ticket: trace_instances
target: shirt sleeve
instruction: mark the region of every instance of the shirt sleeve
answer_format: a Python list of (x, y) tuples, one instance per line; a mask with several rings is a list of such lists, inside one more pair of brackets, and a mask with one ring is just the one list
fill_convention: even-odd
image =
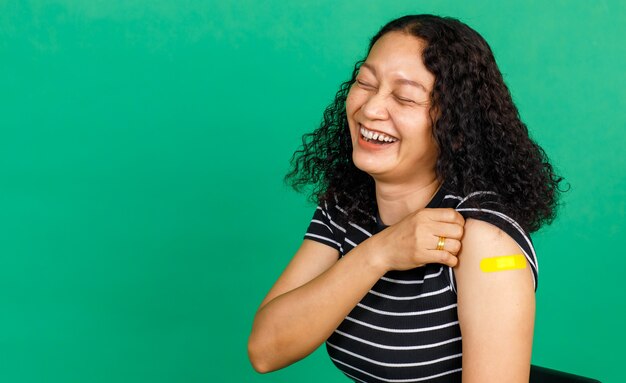
[(332, 247), (342, 253), (343, 251), (341, 244), (341, 240), (338, 235), (339, 231), (334, 224), (326, 204), (317, 206), (307, 230), (304, 236), (304, 239), (309, 239)]
[(538, 269), (537, 259), (532, 241), (528, 234), (514, 219), (502, 212), (502, 204), (498, 201), (497, 194), (490, 192), (476, 192), (469, 195), (458, 203), (455, 209), (462, 214), (465, 219), (470, 218), (481, 220), (496, 226), (510, 236), (518, 245), (522, 251), (530, 267), (533, 278), (535, 290), (537, 289)]

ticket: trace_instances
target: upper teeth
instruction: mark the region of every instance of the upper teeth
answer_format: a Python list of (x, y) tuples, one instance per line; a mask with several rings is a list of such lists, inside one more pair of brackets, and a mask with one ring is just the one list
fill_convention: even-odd
[(382, 133), (376, 132), (371, 131), (361, 126), (360, 131), (364, 138), (376, 140), (383, 142), (394, 142), (399, 140), (395, 138)]

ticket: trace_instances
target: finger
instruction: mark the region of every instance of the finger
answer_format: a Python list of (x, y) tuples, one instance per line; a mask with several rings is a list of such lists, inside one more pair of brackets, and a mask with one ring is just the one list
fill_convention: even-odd
[[(448, 252), (454, 255), (458, 254), (461, 248), (461, 241), (451, 238), (437, 237), (434, 241), (433, 250), (443, 250)], [(443, 247), (438, 249), (439, 243), (442, 238), (443, 238)]]
[(450, 223), (438, 223), (432, 225), (432, 231), (433, 235), (438, 236), (449, 238), (458, 239), (460, 240), (463, 237), (464, 227), (461, 225)]
[(433, 250), (432, 253), (434, 263), (438, 263), (453, 267), (458, 263), (458, 258), (455, 256), (444, 250)]
[(430, 209), (429, 216), (431, 220), (456, 224), (463, 226), (465, 222), (464, 218), (460, 213), (455, 210), (451, 208), (436, 208), (434, 209)]

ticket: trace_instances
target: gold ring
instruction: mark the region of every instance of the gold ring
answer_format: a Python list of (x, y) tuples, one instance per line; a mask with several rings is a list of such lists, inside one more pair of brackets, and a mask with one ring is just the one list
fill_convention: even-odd
[(445, 237), (439, 237), (439, 240), (437, 245), (436, 250), (443, 250), (445, 245)]

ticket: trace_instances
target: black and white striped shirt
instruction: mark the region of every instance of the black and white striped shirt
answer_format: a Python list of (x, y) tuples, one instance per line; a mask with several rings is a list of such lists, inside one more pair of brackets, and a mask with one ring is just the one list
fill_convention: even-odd
[[(453, 271), (450, 267), (439, 264), (428, 264), (421, 267), (405, 271), (390, 271), (378, 281), (339, 326), (326, 342), (327, 350), (332, 361), (347, 376), (356, 382), (461, 382), (461, 336), (457, 313), (457, 298)], [(501, 212), (494, 192), (477, 192), (464, 196), (454, 195), (442, 187), (428, 204), (428, 208), (454, 208), (466, 218), (480, 219), (496, 226), (512, 237), (520, 247), (530, 266), (536, 286), (537, 276), (537, 262), (533, 246), (529, 236), (515, 221)], [(369, 224), (357, 224), (350, 221), (341, 207), (334, 205), (317, 206), (305, 237), (333, 247), (343, 256), (363, 241), (385, 228), (375, 216)]]

